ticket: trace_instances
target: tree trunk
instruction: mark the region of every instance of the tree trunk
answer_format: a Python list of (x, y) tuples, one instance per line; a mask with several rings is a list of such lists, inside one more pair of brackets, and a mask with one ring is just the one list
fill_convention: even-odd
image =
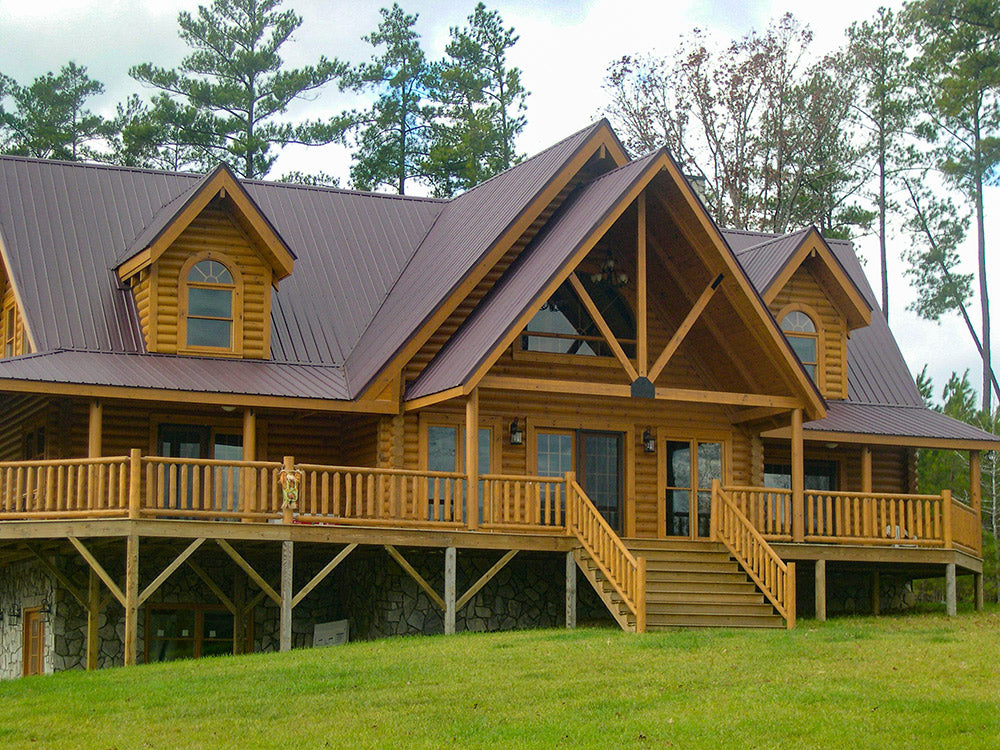
[(880, 122), (878, 153), (879, 168), (879, 193), (878, 200), (879, 222), (879, 239), (882, 303), (882, 311), (888, 323), (889, 317), (889, 300), (887, 266), (886, 231), (886, 188), (885, 165), (886, 147), (884, 122)]
[(988, 413), (992, 412), (991, 404), (992, 400), (990, 387), (992, 374), (991, 355), (990, 317), (987, 277), (983, 196), (983, 169), (980, 118), (978, 109), (974, 120), (975, 176), (975, 202), (977, 233), (978, 271), (982, 325), (981, 339), (983, 351), (982, 355), (983, 373), (982, 404), (983, 411)]

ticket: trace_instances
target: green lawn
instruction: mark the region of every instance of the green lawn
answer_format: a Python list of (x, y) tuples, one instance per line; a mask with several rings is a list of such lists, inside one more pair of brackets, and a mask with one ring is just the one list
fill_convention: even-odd
[(0, 748), (435, 748), (783, 748), (997, 748), (1000, 743), (1000, 615), (994, 607), (983, 614), (963, 613), (952, 621), (938, 614), (835, 620), (825, 624), (803, 621), (795, 631), (683, 631), (637, 636), (611, 630), (591, 629), (401, 638), (285, 654), (228, 657), (89, 673), (75, 672), (0, 683)]

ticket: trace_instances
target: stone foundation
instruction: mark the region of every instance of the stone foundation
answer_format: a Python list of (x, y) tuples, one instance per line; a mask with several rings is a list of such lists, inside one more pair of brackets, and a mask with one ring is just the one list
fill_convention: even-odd
[[(872, 601), (873, 577), (871, 571), (846, 571), (836, 569), (828, 562), (826, 578), (828, 616), (873, 614)], [(912, 581), (906, 577), (882, 571), (879, 577), (879, 603), (880, 613), (902, 612), (912, 609), (916, 602)], [(815, 617), (815, 583), (814, 570), (811, 564), (798, 563), (797, 572), (797, 612), (800, 617)]]

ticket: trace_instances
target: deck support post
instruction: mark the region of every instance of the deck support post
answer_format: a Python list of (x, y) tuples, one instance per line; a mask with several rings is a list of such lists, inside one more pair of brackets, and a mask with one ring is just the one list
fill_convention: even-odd
[(576, 628), (577, 622), (577, 568), (575, 555), (575, 551), (571, 551), (566, 554), (565, 562), (566, 584), (566, 628), (571, 629)]
[(477, 530), (479, 525), (478, 481), (479, 467), (478, 445), (479, 441), (479, 395), (478, 388), (474, 388), (469, 395), (466, 405), (465, 446), (466, 492), (466, 525), (469, 530)]
[(444, 634), (449, 635), (455, 634), (456, 612), (456, 586), (457, 552), (456, 547), (446, 547), (445, 552), (445, 564), (444, 599), (445, 603), (444, 620)]
[(239, 571), (234, 574), (232, 602), (234, 606), (233, 636), (234, 634), (233, 655), (243, 654), (246, 640), (246, 622), (245, 618), (246, 600), (246, 579)]
[(128, 535), (126, 543), (126, 573), (124, 599), (125, 621), (124, 646), (124, 666), (136, 665), (137, 657), (138, 600), (139, 556), (139, 536), (133, 533)]
[(880, 615), (880, 574), (878, 570), (872, 572), (872, 580), (871, 601), (872, 613), (875, 617)]
[(86, 653), (85, 666), (87, 670), (97, 669), (98, 665), (99, 643), (100, 586), (100, 581), (94, 570), (90, 567), (89, 571), (87, 597)]
[(97, 458), (101, 456), (102, 448), (102, 428), (103, 406), (100, 400), (95, 399), (90, 402), (89, 410), (88, 433), (88, 458)]
[(826, 566), (826, 559), (818, 559), (815, 564), (815, 616), (818, 621), (825, 622), (827, 617)]
[(294, 594), (293, 589), (293, 541), (283, 541), (281, 548), (281, 573), (280, 596), (279, 641), (279, 650), (283, 653), (292, 649), (292, 599)]
[(983, 573), (973, 573), (974, 600), (975, 604), (975, 609), (978, 613), (984, 611), (984, 578)]
[(949, 617), (953, 617), (957, 615), (957, 594), (956, 563), (949, 563), (945, 565), (946, 612)]
[(803, 419), (802, 409), (792, 409), (791, 418), (791, 480), (792, 502), (792, 536), (794, 542), (803, 542), (805, 533), (804, 472)]

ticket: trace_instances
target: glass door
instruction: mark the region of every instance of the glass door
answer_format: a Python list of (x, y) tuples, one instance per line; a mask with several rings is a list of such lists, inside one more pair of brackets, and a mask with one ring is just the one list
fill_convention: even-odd
[(711, 484), (714, 479), (723, 479), (722, 454), (722, 444), (717, 442), (679, 441), (670, 441), (666, 443), (667, 481), (665, 504), (665, 535), (693, 538), (706, 538), (710, 536), (711, 498)]
[(577, 471), (580, 485), (616, 534), (622, 532), (622, 498), (623, 434), (613, 433), (581, 431), (579, 437), (579, 467)]

